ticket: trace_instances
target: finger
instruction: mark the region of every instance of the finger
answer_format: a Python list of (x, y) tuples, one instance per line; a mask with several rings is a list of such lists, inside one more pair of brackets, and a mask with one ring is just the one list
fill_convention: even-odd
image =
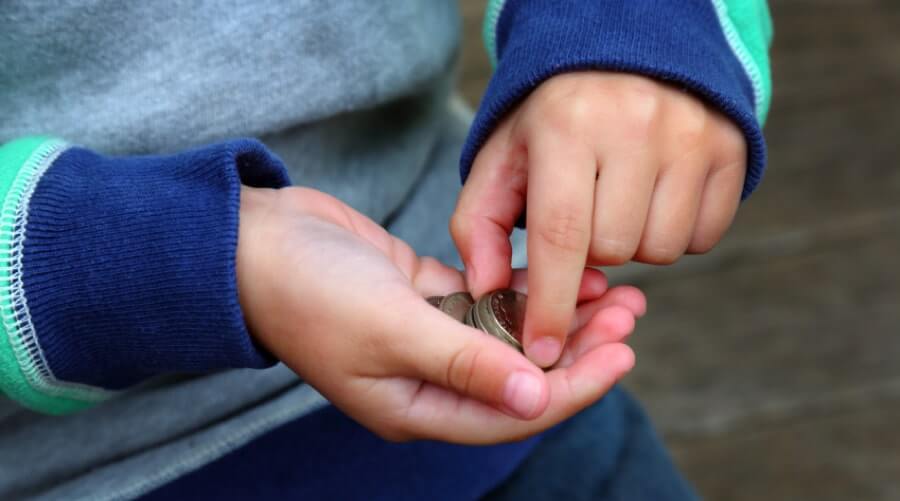
[(465, 266), (468, 286), (473, 296), (478, 297), (489, 291), (508, 286), (510, 276), (510, 265), (512, 252), (509, 236), (524, 206), (527, 178), (524, 153), (511, 146), (510, 141), (511, 123), (505, 123), (491, 137), (476, 157), (471, 171), (462, 190), (450, 224), (450, 231)]
[(550, 395), (546, 410), (538, 417), (532, 420), (519, 420), (504, 414), (489, 406), (475, 400), (463, 398), (435, 385), (427, 385), (415, 394), (408, 409), (406, 427), (417, 437), (466, 444), (491, 444), (519, 440), (545, 430), (572, 416), (607, 393), (618, 380), (634, 366), (634, 355), (630, 348), (623, 344), (614, 343), (600, 346), (584, 354), (569, 367), (554, 370), (546, 374)]
[(394, 265), (408, 277), (414, 288), (422, 296), (440, 295), (465, 290), (465, 282), (459, 270), (448, 266), (429, 256), (419, 257), (407, 243), (391, 235), (387, 230), (359, 212), (343, 204), (335, 198), (323, 193), (308, 190), (304, 198), (308, 202), (311, 198), (315, 203), (311, 204), (321, 217), (346, 229), (363, 239), (390, 258)]
[(616, 286), (608, 291), (601, 297), (591, 301), (580, 304), (576, 311), (571, 330), (574, 331), (585, 325), (593, 316), (598, 311), (604, 308), (615, 305), (621, 306), (627, 309), (634, 316), (638, 318), (642, 317), (646, 312), (646, 299), (643, 293), (635, 287), (631, 286)]
[[(746, 172), (746, 147), (744, 139), (739, 130), (729, 122), (721, 125), (719, 139), (715, 142), (719, 146), (712, 170), (707, 178), (694, 231), (688, 249), (689, 253), (705, 253), (712, 249), (721, 239), (733, 221), (739, 205)], [(719, 119), (728, 122), (723, 117)]]
[(461, 272), (456, 269), (446, 265), (431, 257), (418, 258), (418, 264), (411, 276), (411, 280), (414, 288), (422, 297), (436, 296), (441, 296), (456, 292), (465, 290), (465, 281)]
[[(389, 258), (394, 265), (416, 285), (416, 274), (423, 268), (434, 273), (425, 273), (426, 280), (420, 280), (418, 286), (421, 294), (428, 294), (431, 288), (459, 287), (459, 282), (455, 277), (459, 272), (443, 265), (431, 257), (420, 258), (407, 243), (391, 234), (383, 227), (379, 225), (363, 214), (348, 206), (336, 198), (320, 191), (307, 188), (293, 187), (285, 189), (284, 193), (295, 193), (299, 195), (291, 200), (305, 211), (342, 228), (351, 234), (362, 239)], [(432, 283), (433, 280), (439, 280), (445, 283)]]
[(685, 253), (692, 237), (708, 170), (711, 160), (707, 156), (705, 151), (694, 150), (693, 154), (686, 156), (670, 167), (661, 171), (655, 188), (647, 220), (635, 260), (652, 264), (671, 264)]
[[(608, 281), (606, 275), (603, 271), (591, 268), (585, 268), (577, 295), (577, 301), (579, 304), (586, 301), (590, 301), (602, 297), (608, 291)], [(525, 294), (528, 294), (527, 269), (517, 269), (513, 271), (511, 282), (509, 287)]]
[(631, 260), (637, 250), (648, 214), (657, 174), (658, 159), (649, 147), (643, 146), (638, 149), (626, 152), (602, 161), (597, 179), (589, 262), (593, 265), (621, 265)]
[(402, 337), (404, 342), (392, 347), (405, 371), (402, 375), (425, 380), (455, 393), (481, 402), (521, 419), (532, 419), (540, 415), (546, 407), (549, 395), (546, 379), (541, 371), (515, 350), (499, 340), (456, 321), (422, 301), (416, 301), (407, 308), (407, 314), (393, 315), (393, 329), (413, 334)]
[(590, 237), (596, 167), (594, 153), (586, 148), (571, 145), (561, 134), (546, 133), (530, 137), (527, 227), (527, 251), (529, 259), (529, 291), (524, 328), (524, 344), (526, 355), (540, 367), (549, 367), (558, 359), (574, 311), (585, 266)]
[(635, 315), (627, 308), (620, 305), (609, 305), (595, 311), (588, 321), (570, 336), (558, 363), (553, 367), (558, 368), (570, 367), (582, 354), (586, 353), (603, 344), (622, 342), (633, 332), (635, 325)]

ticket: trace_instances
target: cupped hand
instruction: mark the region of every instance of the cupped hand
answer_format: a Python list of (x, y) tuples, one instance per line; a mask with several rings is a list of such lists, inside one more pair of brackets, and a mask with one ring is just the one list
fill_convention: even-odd
[(575, 311), (578, 288), (586, 265), (617, 265), (632, 260), (656, 264), (670, 264), (686, 253), (703, 253), (713, 248), (730, 225), (738, 207), (746, 168), (746, 144), (740, 131), (728, 119), (687, 92), (641, 76), (597, 71), (564, 74), (547, 80), (506, 118), (478, 153), (451, 222), (451, 231), (467, 270), (467, 281), (474, 296), (505, 285), (511, 279), (509, 233), (527, 205), (527, 246), (530, 289), (524, 331), (525, 351), (534, 362), (545, 367), (554, 364), (562, 352), (567, 328)]
[[(555, 369), (545, 373), (518, 352), (498, 340), (455, 321), (427, 303), (425, 297), (466, 289), (462, 273), (430, 258), (422, 258), (375, 223), (328, 195), (302, 187), (274, 190), (243, 188), (237, 264), (240, 299), (250, 331), (258, 342), (348, 415), (379, 435), (390, 440), (434, 439), (467, 444), (494, 443), (519, 439), (549, 428), (600, 398), (633, 366), (633, 353), (622, 341), (633, 330), (635, 317), (644, 313), (644, 297), (634, 288), (607, 289), (605, 278), (599, 271), (587, 272), (578, 286), (579, 311), (566, 330), (572, 333), (566, 351)], [(513, 272), (510, 283), (522, 291), (528, 290), (524, 272)]]

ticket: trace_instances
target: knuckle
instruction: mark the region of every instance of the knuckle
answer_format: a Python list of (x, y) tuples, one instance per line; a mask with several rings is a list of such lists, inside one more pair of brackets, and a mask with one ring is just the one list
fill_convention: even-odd
[(597, 121), (598, 109), (597, 100), (591, 95), (580, 92), (572, 92), (567, 94), (559, 105), (548, 106), (540, 112), (540, 116), (535, 118), (549, 127), (561, 133), (574, 134), (585, 130)]
[(705, 112), (701, 111), (699, 113), (689, 112), (682, 114), (679, 118), (678, 130), (675, 134), (675, 146), (679, 152), (694, 151), (698, 148), (710, 143), (709, 138), (708, 130), (706, 126), (706, 116)]
[(686, 92), (676, 92), (673, 105), (676, 112), (679, 124), (684, 128), (695, 130), (703, 130), (707, 128), (711, 118), (710, 112), (704, 103), (693, 95)]
[(577, 93), (570, 98), (569, 102), (568, 113), (567, 113), (569, 122), (580, 129), (583, 128), (596, 121), (597, 115), (597, 101), (592, 95), (584, 93)]
[(591, 244), (590, 255), (592, 260), (599, 263), (616, 266), (624, 264), (631, 260), (635, 253), (637, 245), (627, 239), (604, 238), (594, 237)]
[(548, 215), (536, 229), (536, 234), (544, 244), (554, 249), (569, 253), (580, 252), (586, 245), (589, 235), (581, 226), (579, 217), (576, 209), (565, 206), (560, 206), (551, 210)]
[(468, 235), (469, 223), (469, 219), (464, 213), (457, 211), (453, 213), (450, 219), (449, 226), (449, 230), (453, 238), (458, 242), (464, 239)]
[(640, 254), (641, 261), (651, 264), (658, 265), (670, 265), (675, 263), (685, 250), (681, 247), (666, 243), (652, 243), (641, 247)]
[(694, 238), (689, 246), (688, 251), (693, 254), (705, 254), (711, 251), (715, 247), (719, 240), (720, 239), (705, 235), (699, 235)]
[(712, 168), (709, 175), (714, 175), (717, 183), (722, 182), (729, 186), (738, 186), (743, 185), (746, 174), (746, 162), (743, 160), (720, 164)]
[(662, 98), (657, 90), (645, 88), (641, 86), (634, 86), (624, 91), (621, 98), (625, 113), (620, 127), (624, 134), (633, 140), (641, 140), (649, 136), (659, 121), (662, 105)]
[(710, 252), (721, 240), (724, 235), (724, 228), (728, 226), (723, 222), (718, 222), (715, 226), (711, 225), (702, 225), (697, 228), (688, 247), (688, 252), (695, 254), (704, 254)]
[(420, 270), (438, 270), (444, 267), (442, 263), (434, 257), (430, 256), (425, 256), (420, 258), (419, 259), (419, 266)]
[(746, 163), (747, 155), (747, 148), (746, 141), (741, 131), (734, 125), (730, 122), (726, 122), (722, 128), (719, 140), (722, 151), (722, 165), (737, 165), (743, 168)]
[(651, 264), (660, 265), (665, 265), (674, 264), (683, 255), (688, 246), (690, 235), (686, 235), (683, 245), (678, 237), (668, 235), (663, 238), (651, 238), (641, 243), (638, 253), (640, 261)]
[(478, 361), (481, 351), (478, 347), (467, 345), (454, 353), (451, 358), (446, 369), (445, 380), (446, 386), (462, 394), (468, 395), (473, 386), (474, 378), (477, 371)]
[(373, 335), (356, 336), (353, 340), (356, 346), (356, 352), (364, 359), (376, 359), (390, 357), (393, 359), (402, 359), (402, 354), (396, 349), (398, 336), (394, 330), (380, 328), (377, 325), (373, 327)]
[(413, 280), (416, 281), (421, 277), (427, 278), (428, 277), (434, 276), (444, 270), (445, 266), (440, 261), (433, 257), (429, 256), (426, 256), (417, 258), (417, 266), (412, 269), (414, 269)]

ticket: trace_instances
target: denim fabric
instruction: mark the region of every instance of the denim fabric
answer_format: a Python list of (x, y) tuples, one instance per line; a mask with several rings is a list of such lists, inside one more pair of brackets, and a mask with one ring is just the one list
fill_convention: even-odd
[[(330, 499), (346, 501), (452, 501), (478, 498), (510, 474), (535, 445), (537, 438), (496, 446), (472, 447), (427, 441), (392, 443), (384, 441), (333, 407), (328, 406), (274, 430), (212, 463), (148, 494), (141, 501), (212, 499), (219, 501), (278, 501), (286, 499)], [(305, 450), (316, 453), (298, 453), (298, 443)]]
[(674, 465), (644, 412), (636, 401), (622, 388), (617, 387), (600, 401), (548, 433), (521, 467), (501, 486), (485, 497), (485, 501), (516, 501), (525, 499), (537, 501), (565, 500), (570, 501), (691, 501), (699, 499)]
[[(517, 443), (487, 447), (468, 447), (430, 442), (390, 443), (381, 440), (330, 406), (287, 424), (212, 463), (141, 498), (145, 501), (180, 499), (254, 500), (315, 499), (410, 501), (425, 499), (432, 501), (464, 500), (482, 498), (488, 501), (580, 501), (693, 501), (698, 499), (673, 464), (639, 404), (624, 389), (617, 387), (600, 401), (542, 436)], [(315, 456), (295, 453), (298, 443), (319, 451)], [(337, 432), (347, 441), (343, 447), (334, 447), (330, 440)], [(508, 476), (503, 484), (484, 495), (498, 480)], [(527, 453), (524, 463), (515, 468)]]

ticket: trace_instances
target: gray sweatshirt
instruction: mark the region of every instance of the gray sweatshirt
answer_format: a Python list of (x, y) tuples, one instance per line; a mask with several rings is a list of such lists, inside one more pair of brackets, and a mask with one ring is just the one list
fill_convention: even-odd
[[(234, 1), (161, 0), (155, 2), (6, 0), (0, 4), (0, 143), (29, 134), (51, 134), (107, 154), (167, 153), (236, 136), (258, 136), (284, 160), (295, 183), (327, 191), (380, 222), (424, 252), (452, 261), (455, 257), (446, 234), (446, 218), (453, 205), (457, 155), (465, 135), (466, 121), (448, 99), (459, 28), (456, 0)], [(54, 417), (33, 413), (0, 396), (0, 500), (24, 497), (118, 499), (135, 497), (216, 459), (265, 432), (327, 404), (323, 398), (282, 365), (266, 370), (236, 370), (199, 377), (166, 377), (123, 392), (103, 404), (70, 416)]]

